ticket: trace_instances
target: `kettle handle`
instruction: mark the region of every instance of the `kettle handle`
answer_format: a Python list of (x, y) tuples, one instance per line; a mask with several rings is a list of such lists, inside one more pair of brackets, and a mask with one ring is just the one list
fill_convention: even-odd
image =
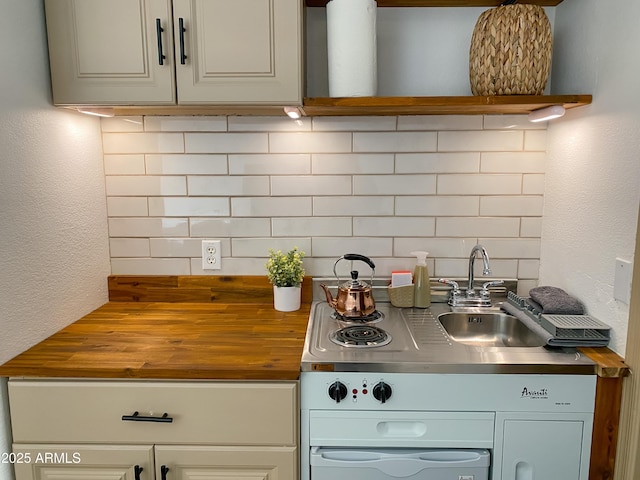
[(375, 265), (373, 261), (369, 258), (363, 255), (359, 254), (355, 254), (351, 253), (352, 254), (345, 254), (336, 260), (334, 264), (333, 271), (335, 277), (340, 281), (338, 274), (337, 276), (336, 268), (337, 264), (342, 260), (361, 261), (367, 264), (372, 270), (371, 275), (371, 281), (373, 286), (373, 281), (375, 269)]

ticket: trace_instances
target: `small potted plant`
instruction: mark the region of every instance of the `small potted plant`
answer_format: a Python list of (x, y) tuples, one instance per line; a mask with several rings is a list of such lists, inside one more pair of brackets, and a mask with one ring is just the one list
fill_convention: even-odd
[(279, 250), (275, 251), (272, 249), (269, 250), (269, 258), (266, 264), (267, 273), (269, 281), (273, 284), (274, 294), (274, 308), (279, 311), (295, 311), (300, 308), (301, 300), (301, 285), (305, 273), (302, 260), (306, 253), (295, 247), (286, 254)]

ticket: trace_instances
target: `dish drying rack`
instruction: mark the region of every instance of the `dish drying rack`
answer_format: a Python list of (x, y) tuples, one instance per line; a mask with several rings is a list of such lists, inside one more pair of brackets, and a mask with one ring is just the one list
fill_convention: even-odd
[(527, 298), (519, 296), (513, 292), (508, 292), (507, 298), (507, 302), (516, 308), (547, 331), (557, 340), (576, 341), (586, 341), (598, 343), (602, 342), (602, 346), (606, 346), (610, 338), (610, 327), (592, 316), (586, 315), (545, 314), (536, 309), (527, 300)]

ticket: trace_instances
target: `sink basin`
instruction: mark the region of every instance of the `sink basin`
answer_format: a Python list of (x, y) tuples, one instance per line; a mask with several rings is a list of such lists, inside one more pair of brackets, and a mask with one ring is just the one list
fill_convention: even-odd
[(538, 347), (545, 345), (545, 340), (531, 330), (516, 317), (503, 313), (474, 313), (450, 312), (439, 315), (438, 319), (452, 340), (461, 343), (474, 346), (497, 347)]

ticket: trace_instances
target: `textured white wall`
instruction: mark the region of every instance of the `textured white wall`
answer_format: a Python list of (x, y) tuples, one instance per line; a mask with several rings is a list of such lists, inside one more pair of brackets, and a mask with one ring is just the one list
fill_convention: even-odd
[[(0, 363), (4, 362), (107, 301), (106, 279), (109, 271), (105, 197), (99, 121), (74, 113), (62, 111), (51, 106), (43, 6), (41, 0), (1, 1), (0, 21), (0, 64), (3, 70), (0, 79)], [(0, 387), (0, 452), (10, 451), (5, 390)], [(0, 464), (0, 479), (12, 478), (9, 465)]]
[(540, 283), (560, 286), (584, 301), (589, 312), (614, 327), (612, 349), (624, 356), (629, 306), (613, 299), (615, 257), (633, 260), (640, 193), (640, 93), (637, 86), (640, 73), (640, 64), (636, 61), (640, 35), (637, 24), (640, 13), (640, 3), (634, 0), (619, 0), (613, 9), (607, 1), (583, 0), (563, 2), (557, 9), (555, 23), (554, 76), (553, 93), (593, 93), (594, 99), (592, 106), (568, 112), (562, 120), (550, 123), (548, 130), (548, 161), (546, 170), (545, 208), (543, 218)]

